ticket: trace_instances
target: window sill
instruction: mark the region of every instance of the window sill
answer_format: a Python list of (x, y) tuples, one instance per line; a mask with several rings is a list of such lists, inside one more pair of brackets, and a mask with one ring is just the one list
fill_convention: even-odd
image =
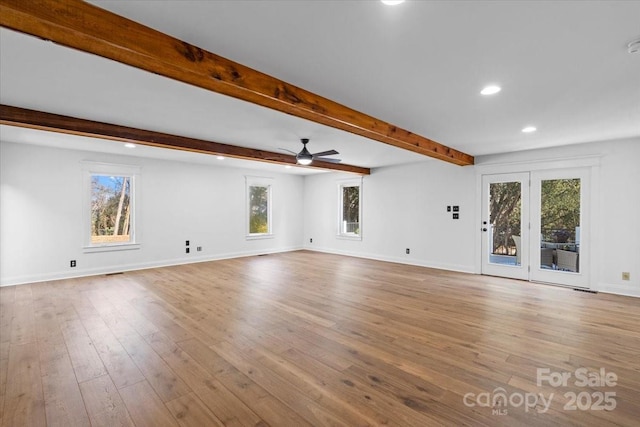
[(273, 234), (252, 234), (246, 236), (246, 240), (253, 240), (270, 239), (275, 237), (275, 235)]
[(118, 251), (135, 250), (139, 250), (142, 244), (136, 243), (130, 243), (128, 244), (115, 244), (96, 246), (87, 246), (83, 247), (83, 252), (86, 253), (109, 252)]
[(351, 234), (339, 234), (335, 237), (338, 239), (349, 240), (360, 241), (362, 240), (362, 236), (361, 235)]

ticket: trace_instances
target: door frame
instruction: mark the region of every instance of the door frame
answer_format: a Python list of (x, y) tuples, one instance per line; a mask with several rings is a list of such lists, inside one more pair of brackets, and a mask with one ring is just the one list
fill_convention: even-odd
[[(599, 212), (600, 166), (602, 156), (598, 155), (575, 157), (557, 157), (549, 159), (543, 158), (544, 152), (540, 151), (533, 153), (512, 153), (503, 155), (487, 156), (476, 160), (481, 160), (474, 166), (476, 175), (476, 210), (477, 226), (475, 236), (476, 259), (475, 268), (475, 274), (482, 274), (482, 223), (484, 214), (483, 209), (483, 175), (505, 174), (523, 172), (533, 173), (539, 171), (577, 169), (582, 168), (586, 171), (590, 186), (587, 190), (587, 195), (590, 203), (588, 215), (589, 219), (589, 230), (582, 230), (590, 235), (589, 250), (589, 260), (583, 263), (584, 271), (587, 277), (587, 283), (579, 287), (593, 289), (597, 287), (594, 281), (598, 271), (598, 265), (593, 264), (592, 259), (603, 252), (597, 248), (602, 238), (602, 229), (598, 226), (600, 217)], [(526, 160), (536, 155), (541, 156), (532, 160)], [(533, 243), (529, 242), (528, 246), (529, 252)], [(553, 282), (543, 282), (553, 284)]]

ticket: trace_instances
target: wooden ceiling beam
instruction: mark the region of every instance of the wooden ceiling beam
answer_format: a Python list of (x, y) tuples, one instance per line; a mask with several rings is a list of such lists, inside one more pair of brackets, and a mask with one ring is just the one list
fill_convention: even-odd
[[(131, 142), (136, 144), (231, 157), (241, 159), (288, 165), (297, 165), (295, 156), (262, 150), (254, 149), (215, 142), (111, 124), (49, 113), (0, 104), (0, 124), (15, 126), (48, 131), (123, 142)], [(354, 173), (364, 175), (369, 175), (371, 169), (339, 163), (332, 163), (314, 160), (312, 164), (304, 167)]]
[(250, 68), (237, 63), (98, 7), (79, 0), (0, 0), (0, 25), (4, 27), (52, 41), (62, 45), (107, 58), (163, 76), (289, 114), (458, 165), (473, 165), (474, 157), (360, 112)]

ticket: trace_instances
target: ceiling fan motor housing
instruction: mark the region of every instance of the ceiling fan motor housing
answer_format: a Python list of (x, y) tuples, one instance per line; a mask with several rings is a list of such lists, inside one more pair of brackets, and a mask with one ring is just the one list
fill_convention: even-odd
[(309, 139), (304, 138), (300, 140), (303, 144), (303, 149), (297, 154), (296, 159), (299, 164), (307, 165), (311, 163), (313, 159), (313, 157), (306, 147), (306, 145), (309, 141)]

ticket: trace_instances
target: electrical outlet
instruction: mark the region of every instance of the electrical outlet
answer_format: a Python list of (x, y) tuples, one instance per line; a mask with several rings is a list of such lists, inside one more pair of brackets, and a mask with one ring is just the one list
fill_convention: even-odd
[(188, 240), (185, 241), (185, 246), (189, 246), (190, 245), (190, 241)]
[(410, 248), (406, 248), (406, 254), (410, 254)]
[(202, 247), (201, 246), (197, 246), (197, 251), (202, 251)]
[(75, 268), (76, 266), (76, 260), (71, 260), (70, 263), (70, 267)]
[(630, 272), (622, 272), (622, 280), (629, 281), (630, 279)]
[(313, 238), (310, 238), (310, 243), (313, 243)]
[(187, 247), (186, 249), (186, 253), (189, 254), (190, 252), (190, 248)]
[(459, 219), (459, 213), (453, 213), (453, 219)]
[(447, 206), (447, 212), (451, 212), (451, 206)]

